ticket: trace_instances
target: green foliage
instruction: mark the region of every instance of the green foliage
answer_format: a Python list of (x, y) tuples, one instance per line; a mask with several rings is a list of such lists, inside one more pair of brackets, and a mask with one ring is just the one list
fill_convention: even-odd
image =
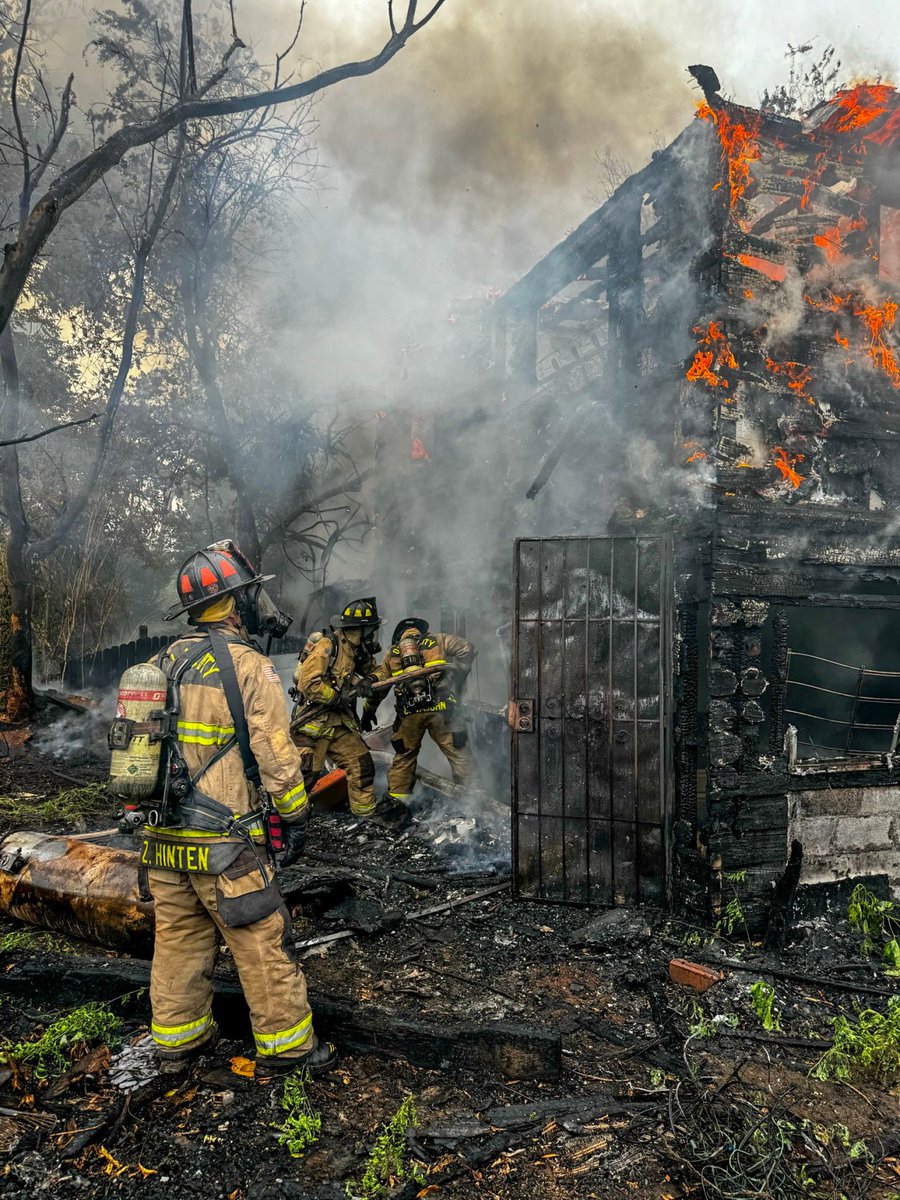
[(766, 1031), (781, 1030), (780, 1013), (775, 1006), (775, 992), (772, 986), (763, 980), (759, 980), (750, 986), (751, 1003), (758, 1019)]
[(102, 1005), (91, 1002), (52, 1022), (37, 1039), (7, 1044), (0, 1054), (2, 1061), (14, 1060), (20, 1064), (32, 1064), (35, 1079), (44, 1080), (54, 1074), (59, 1074), (67, 1068), (72, 1051), (79, 1048), (107, 1044), (111, 1046), (120, 1041), (121, 1018)]
[(56, 952), (70, 952), (71, 944), (68, 940), (43, 930), (27, 928), (12, 931), (0, 937), (0, 953), (10, 953), (18, 951), (37, 950)]
[(715, 1036), (721, 1026), (732, 1028), (737, 1027), (739, 1020), (736, 1013), (719, 1014), (711, 1018), (707, 1015), (699, 1001), (692, 999), (690, 1016), (689, 1035), (693, 1038), (710, 1038)]
[(394, 1185), (408, 1179), (424, 1182), (424, 1176), (418, 1164), (407, 1162), (406, 1141), (406, 1129), (418, 1126), (418, 1120), (413, 1095), (408, 1094), (393, 1117), (385, 1123), (371, 1150), (360, 1181), (351, 1180), (346, 1185), (346, 1194), (350, 1200), (376, 1200), (387, 1195)]
[(863, 884), (857, 884), (851, 895), (848, 907), (848, 918), (851, 928), (862, 935), (860, 950), (863, 955), (881, 957), (888, 965), (890, 974), (900, 973), (900, 918), (892, 901), (879, 899)]
[(304, 1069), (296, 1072), (286, 1078), (280, 1104), (286, 1115), (282, 1123), (278, 1127), (278, 1144), (286, 1146), (292, 1158), (301, 1158), (317, 1140), (321, 1131), (321, 1115), (312, 1105), (307, 1092), (309, 1077), (308, 1071)]
[(890, 998), (886, 1014), (870, 1009), (860, 1011), (855, 1022), (842, 1014), (834, 1018), (834, 1041), (813, 1069), (813, 1075), (820, 1080), (835, 1079), (841, 1082), (856, 1080), (892, 1087), (900, 1083), (900, 995)]
[(723, 878), (731, 887), (732, 894), (722, 910), (715, 926), (715, 933), (729, 938), (737, 927), (742, 926), (746, 937), (749, 941), (749, 930), (746, 923), (745, 915), (738, 892), (738, 886), (746, 882), (746, 870), (724, 873)]
[(105, 783), (99, 782), (66, 789), (47, 799), (26, 795), (0, 795), (0, 820), (10, 820), (20, 826), (41, 828), (49, 824), (64, 822), (90, 821), (111, 814), (111, 802), (107, 793)]

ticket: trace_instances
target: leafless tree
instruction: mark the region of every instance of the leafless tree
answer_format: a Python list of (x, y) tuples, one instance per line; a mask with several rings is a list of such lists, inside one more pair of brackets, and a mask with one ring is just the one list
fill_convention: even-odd
[[(31, 202), (40, 179), (59, 146), (65, 132), (71, 98), (71, 82), (62, 96), (57, 125), (46, 149), (33, 154), (16, 124), (26, 170), (26, 184), (20, 199), (20, 222), (16, 241), (7, 246), (0, 270), (0, 330), (5, 328), (34, 267), (35, 261), (66, 211), (112, 170), (133, 149), (156, 142), (187, 122), (252, 112), (301, 100), (321, 92), (347, 79), (370, 75), (388, 64), (411, 38), (430, 22), (446, 0), (433, 0), (419, 16), (419, 0), (403, 0), (404, 16), (399, 21), (394, 11), (394, 0), (388, 0), (387, 11), (390, 34), (380, 50), (371, 57), (330, 67), (307, 79), (241, 94), (222, 94), (233, 58), (246, 45), (236, 33), (218, 68), (201, 84), (195, 84), (195, 73), (187, 66), (187, 89), (149, 118), (124, 124), (86, 155), (62, 172), (36, 201)], [(183, 0), (182, 59), (189, 64), (196, 62), (189, 0)], [(25, 0), (16, 68), (23, 55), (27, 39), (31, 0)]]

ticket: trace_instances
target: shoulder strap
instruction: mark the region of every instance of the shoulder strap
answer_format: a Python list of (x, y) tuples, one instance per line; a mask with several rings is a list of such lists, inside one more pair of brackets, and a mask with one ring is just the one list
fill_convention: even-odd
[(242, 758), (245, 776), (253, 785), (259, 785), (260, 781), (259, 767), (251, 748), (245, 709), (232, 658), (226, 639), (218, 631), (210, 630), (209, 635), (213, 655), (218, 665), (226, 700), (235, 728), (235, 738)]

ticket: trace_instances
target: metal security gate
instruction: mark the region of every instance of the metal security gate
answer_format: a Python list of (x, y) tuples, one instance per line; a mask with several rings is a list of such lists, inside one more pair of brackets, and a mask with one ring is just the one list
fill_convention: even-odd
[(575, 904), (663, 903), (666, 897), (666, 798), (670, 776), (670, 549), (665, 538), (521, 538), (516, 544), (512, 727), (512, 815), (516, 893), (523, 897)]

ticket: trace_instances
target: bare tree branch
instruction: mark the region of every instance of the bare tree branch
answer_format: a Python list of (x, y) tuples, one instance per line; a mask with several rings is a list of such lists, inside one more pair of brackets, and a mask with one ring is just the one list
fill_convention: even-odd
[(306, 4), (306, 0), (301, 0), (299, 15), (297, 26), (292, 40), (288, 46), (283, 52), (276, 55), (275, 80), (275, 87), (279, 87), (281, 65), (283, 61), (291, 52), (294, 48), (298, 40), (302, 27)]
[(233, 42), (232, 44), (233, 48), (245, 48), (245, 44), (239, 36), (237, 30), (234, 9), (234, 0), (229, 0), (229, 4)]
[(93, 421), (101, 417), (102, 413), (97, 412), (85, 417), (64, 422), (50, 427), (34, 434), (0, 441), (0, 447), (7, 447), (36, 441), (60, 430), (85, 424)]
[(31, 190), (31, 169), (27, 142), (23, 129), (18, 103), (18, 92), (21, 73), (22, 60), (27, 39), (32, 0), (26, 0), (23, 14), (11, 85), (11, 105), (22, 155), (23, 183), (20, 199), (20, 221), (24, 222), (27, 216)]
[(414, 34), (433, 18), (445, 0), (437, 0), (424, 18), (416, 23), (416, 0), (409, 0), (406, 21), (390, 37), (379, 52), (367, 59), (349, 62), (322, 71), (307, 80), (287, 86), (239, 95), (210, 98), (195, 96), (177, 102), (149, 120), (126, 123), (92, 151), (61, 174), (37, 202), (22, 224), (17, 242), (7, 247), (0, 273), (0, 330), (6, 325), (26, 283), (36, 259), (66, 210), (88, 191), (132, 149), (153, 142), (187, 121), (252, 111), (309, 97), (350, 78), (358, 78), (373, 74), (390, 62)]

